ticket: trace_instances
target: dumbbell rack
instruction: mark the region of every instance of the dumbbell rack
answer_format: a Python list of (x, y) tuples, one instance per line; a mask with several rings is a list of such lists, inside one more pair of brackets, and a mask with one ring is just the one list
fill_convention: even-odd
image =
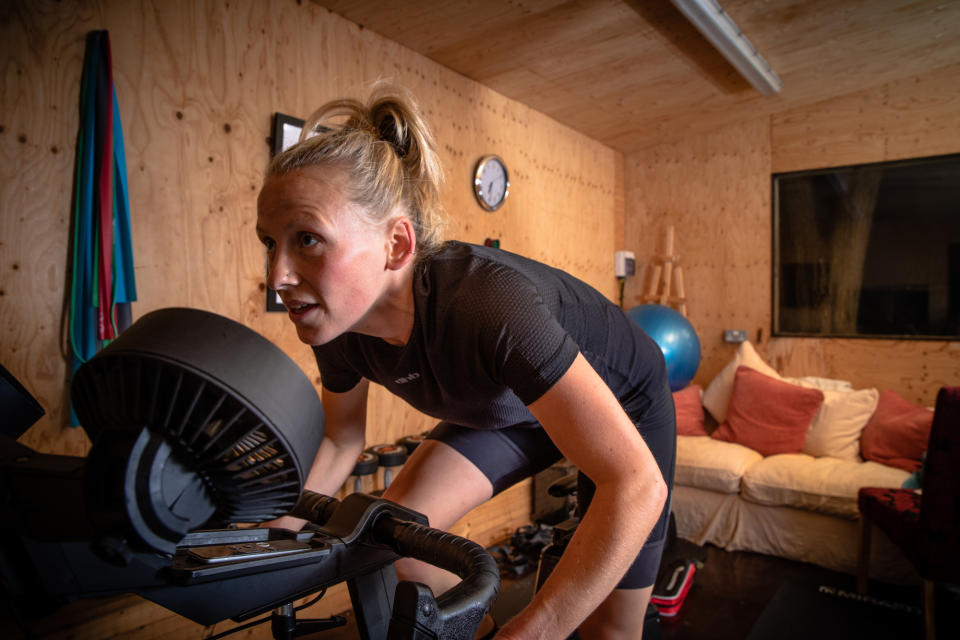
[[(341, 491), (344, 495), (354, 492), (365, 492), (380, 495), (389, 486), (397, 469), (402, 466), (417, 447), (425, 438), (425, 434), (403, 436), (394, 443), (372, 445), (360, 454), (351, 475), (352, 482), (348, 481)], [(382, 469), (382, 475), (377, 474)]]

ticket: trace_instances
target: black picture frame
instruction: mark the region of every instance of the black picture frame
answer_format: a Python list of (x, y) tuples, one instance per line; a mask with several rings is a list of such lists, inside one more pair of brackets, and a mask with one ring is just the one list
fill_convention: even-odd
[[(276, 112), (273, 119), (273, 131), (271, 141), (271, 155), (274, 156), (288, 148), (298, 141), (302, 130), (305, 124), (304, 120), (280, 112)], [(265, 308), (267, 312), (285, 312), (286, 310), (276, 291), (266, 285)]]
[(267, 312), (286, 312), (286, 308), (282, 302), (277, 292), (267, 285), (266, 290), (266, 303), (265, 308)]
[(271, 151), (273, 156), (285, 150), (297, 142), (305, 125), (305, 121), (296, 117), (278, 112), (274, 116)]

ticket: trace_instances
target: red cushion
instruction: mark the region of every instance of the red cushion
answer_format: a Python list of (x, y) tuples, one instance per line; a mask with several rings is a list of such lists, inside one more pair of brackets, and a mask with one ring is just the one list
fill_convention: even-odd
[(673, 397), (676, 410), (677, 434), (688, 436), (704, 436), (708, 435), (705, 429), (705, 416), (701, 401), (701, 387), (697, 385), (692, 385), (673, 393)]
[(736, 373), (726, 421), (713, 432), (712, 437), (746, 446), (766, 456), (775, 454), (800, 452), (804, 444), (807, 431), (823, 401), (823, 393), (819, 390), (800, 387), (762, 374), (748, 367), (740, 366)]
[(933, 417), (933, 411), (909, 401), (893, 390), (886, 390), (880, 393), (877, 408), (861, 434), (860, 446), (862, 458), (913, 472), (920, 467), (922, 453), (927, 449)]

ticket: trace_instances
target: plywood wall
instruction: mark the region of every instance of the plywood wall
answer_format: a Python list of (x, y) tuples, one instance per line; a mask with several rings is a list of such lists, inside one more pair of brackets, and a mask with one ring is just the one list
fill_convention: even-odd
[[(447, 178), (442, 195), (450, 216), (449, 237), (482, 243), (486, 237), (500, 238), (502, 247), (567, 269), (614, 297), (615, 285), (611, 270), (616, 209), (615, 152), (315, 5), (293, 1), (105, 2), (15, 3), (0, 32), (5, 44), (0, 138), (2, 142), (2, 292), (0, 352), (5, 366), (35, 394), (48, 413), (22, 440), (45, 451), (85, 453), (83, 432), (65, 430), (65, 370), (61, 337), (79, 84), (85, 32), (103, 27), (110, 30), (118, 99), (125, 129), (139, 303), (134, 304), (135, 318), (159, 307), (186, 305), (214, 311), (249, 325), (278, 344), (317, 382), (317, 371), (308, 348), (299, 343), (285, 315), (264, 313), (263, 254), (254, 234), (255, 200), (268, 158), (271, 117), (277, 111), (303, 117), (326, 100), (345, 95), (363, 95), (371, 82), (387, 78), (409, 87), (418, 97), (436, 133)], [(475, 204), (470, 186), (476, 159), (487, 152), (502, 155), (511, 171), (511, 196), (501, 211), (486, 213)], [(375, 396), (370, 437), (375, 440), (424, 429), (429, 422)]]
[(625, 307), (643, 303), (641, 296), (653, 276), (650, 267), (664, 250), (667, 227), (674, 226), (674, 252), (683, 268), (688, 317), (700, 336), (703, 354), (696, 381), (720, 370), (730, 354), (716, 343), (724, 328), (746, 328), (754, 341), (769, 329), (770, 311), (767, 296), (771, 280), (769, 253), (771, 233), (769, 179), (770, 156), (768, 127), (761, 121), (723, 129), (717, 133), (625, 156), (625, 246), (637, 254), (638, 276), (627, 281)]
[[(940, 386), (960, 383), (960, 346), (957, 342), (791, 338), (771, 338), (772, 248), (771, 173), (960, 152), (960, 118), (956, 117), (960, 92), (960, 65), (951, 65), (912, 79), (884, 85), (725, 128), (708, 135), (692, 137), (625, 156), (626, 213), (625, 246), (637, 252), (639, 265), (647, 265), (662, 248), (662, 234), (670, 223), (676, 227), (676, 251), (685, 269), (689, 316), (700, 336), (704, 356), (694, 382), (707, 385), (732, 356), (736, 347), (723, 342), (723, 329), (747, 329), (749, 338), (783, 375), (817, 375), (851, 380), (857, 388), (894, 389), (915, 402), (931, 405)], [(628, 304), (639, 304), (644, 282), (642, 274), (627, 285)]]
[[(21, 1), (5, 3), (1, 25), (3, 89), (0, 93), (0, 361), (40, 402), (47, 414), (20, 441), (43, 452), (84, 455), (90, 445), (82, 430), (66, 428), (67, 359), (63, 338), (74, 157), (84, 39), (90, 29), (110, 30), (116, 88), (126, 139), (138, 300), (134, 307), (135, 318), (160, 307), (191, 306), (226, 315), (262, 333), (290, 355), (319, 388), (319, 376), (308, 347), (301, 344), (285, 315), (264, 312), (263, 255), (254, 233), (256, 197), (268, 158), (271, 121), (274, 111), (304, 117), (326, 100), (347, 95), (362, 96), (372, 81), (390, 78), (415, 92), (434, 127), (447, 177), (442, 196), (450, 215), (449, 237), (481, 243), (488, 237), (500, 239), (502, 247), (566, 269), (616, 297), (612, 266), (618, 208), (617, 153), (546, 117), (310, 3), (293, 0), (179, 0)], [(527, 483), (456, 526), (484, 544), (501, 537), (529, 519), (531, 497)], [(368, 443), (386, 442), (431, 427), (432, 421), (376, 389), (371, 397)], [(512, 192), (506, 204), (494, 214), (479, 209), (470, 190), (476, 160), (487, 152), (499, 154), (509, 166)], [(149, 609), (133, 633), (138, 637), (160, 637), (161, 625), (149, 626), (161, 614)], [(107, 637), (95, 626), (87, 637)]]

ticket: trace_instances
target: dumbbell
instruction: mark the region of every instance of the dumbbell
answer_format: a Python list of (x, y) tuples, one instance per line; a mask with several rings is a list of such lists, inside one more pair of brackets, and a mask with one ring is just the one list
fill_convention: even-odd
[(423, 434), (411, 434), (403, 437), (397, 440), (397, 444), (405, 448), (408, 456), (412, 455), (415, 450), (427, 437)]
[(363, 451), (359, 456), (351, 475), (354, 477), (354, 492), (362, 492), (362, 478), (366, 476), (373, 475), (377, 470), (380, 464), (379, 457), (375, 454), (368, 451)]
[(379, 466), (384, 467), (384, 489), (389, 487), (392, 477), (392, 468), (400, 466), (407, 460), (407, 451), (405, 447), (397, 444), (379, 444), (368, 448), (367, 451), (377, 456), (379, 460)]

